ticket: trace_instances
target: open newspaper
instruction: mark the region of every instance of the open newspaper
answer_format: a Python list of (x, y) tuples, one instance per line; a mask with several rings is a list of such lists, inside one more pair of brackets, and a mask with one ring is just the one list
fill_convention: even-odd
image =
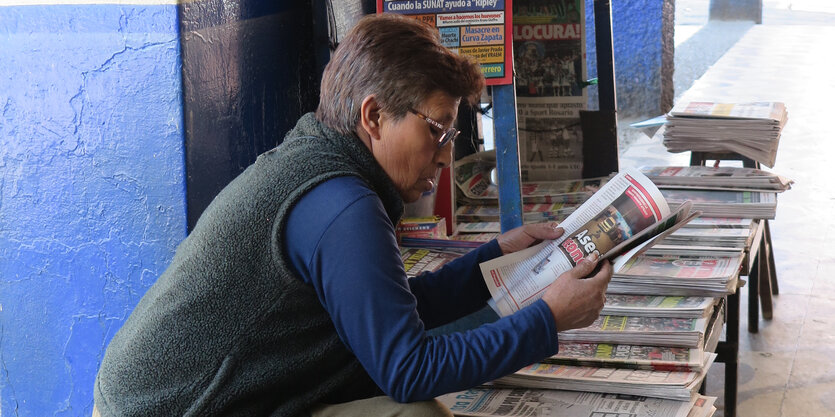
[(469, 390), (444, 395), (437, 398), (457, 416), (520, 416), (571, 417), (608, 416), (653, 417), (659, 416), (678, 417), (704, 417), (712, 414), (715, 397), (705, 397), (697, 394), (688, 401), (678, 401), (647, 397), (540, 389), (517, 389), (475, 388)]
[(597, 253), (603, 259), (609, 259), (636, 248), (621, 259), (628, 259), (639, 252), (639, 245), (651, 244), (652, 239), (662, 238), (701, 213), (689, 211), (692, 205), (686, 202), (680, 205), (676, 211), (671, 213), (668, 204), (656, 186), (638, 170), (626, 169), (613, 178), (560, 224), (565, 232), (561, 238), (543, 242), (536, 246), (482, 263), (481, 269), (492, 298), (490, 303), (500, 316), (507, 316), (540, 299), (544, 291), (559, 275), (575, 266), (579, 261), (592, 253)]

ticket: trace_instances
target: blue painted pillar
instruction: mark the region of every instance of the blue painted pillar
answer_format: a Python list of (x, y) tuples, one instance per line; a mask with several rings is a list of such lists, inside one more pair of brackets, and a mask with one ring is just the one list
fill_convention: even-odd
[(93, 382), (105, 347), (144, 293), (168, 264), (178, 243), (185, 237), (186, 224), (180, 52), (177, 27), (177, 5), (145, 3), (141, 5), (88, 4), (70, 5), (0, 6), (0, 365), (0, 416), (90, 416), (93, 404)]
[(494, 120), (499, 197), (501, 231), (505, 232), (523, 224), (523, 216), (521, 190), (521, 177), (518, 144), (518, 126), (516, 112), (515, 84), (492, 87), (495, 119)]
[[(662, 114), (672, 107), (674, 95), (672, 79), (674, 67), (674, 0), (634, 0), (632, 1), (611, 1), (613, 42), (616, 72), (615, 76), (618, 114), (625, 116), (642, 116)], [(586, 0), (587, 56), (589, 78), (598, 77), (595, 38), (594, 11), (594, 0)], [(590, 108), (597, 109), (597, 86), (589, 86)]]

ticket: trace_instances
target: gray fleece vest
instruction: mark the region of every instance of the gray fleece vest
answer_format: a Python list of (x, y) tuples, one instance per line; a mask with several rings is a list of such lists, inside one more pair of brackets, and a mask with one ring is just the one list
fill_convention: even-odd
[(205, 210), (191, 234), (179, 245), (171, 265), (145, 295), (108, 347), (96, 379), (95, 400), (102, 416), (279, 416), (306, 414), (311, 405), (321, 402), (336, 403), (382, 394), (340, 339), (312, 287), (303, 283), (291, 267), (283, 250), (285, 221), (290, 209), (308, 190), (333, 177), (351, 175), (360, 177), (379, 195), (393, 224), (399, 220), (404, 205), (392, 182), (358, 138), (340, 135), (320, 124), (311, 113), (302, 117), (281, 146), (258, 157), (257, 161), (229, 184)]

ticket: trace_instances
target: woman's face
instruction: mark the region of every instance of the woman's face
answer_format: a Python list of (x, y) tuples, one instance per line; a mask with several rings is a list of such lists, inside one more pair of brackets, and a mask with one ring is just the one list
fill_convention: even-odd
[[(412, 112), (408, 112), (402, 119), (395, 120), (383, 110), (380, 117), (380, 140), (373, 143), (372, 151), (376, 159), (393, 181), (403, 199), (406, 203), (417, 201), (423, 193), (433, 189), (437, 172), (451, 163), (453, 146), (450, 142), (440, 149), (438, 146), (438, 139), (443, 132)], [(442, 124), (445, 129), (451, 128), (456, 117), (460, 99), (451, 97), (445, 93), (435, 92), (414, 109), (425, 116)]]

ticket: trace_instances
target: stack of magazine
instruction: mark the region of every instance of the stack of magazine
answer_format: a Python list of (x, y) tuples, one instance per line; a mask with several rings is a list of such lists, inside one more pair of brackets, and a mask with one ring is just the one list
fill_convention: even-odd
[(768, 167), (774, 166), (781, 133), (788, 117), (784, 103), (776, 102), (730, 103), (699, 102), (680, 102), (668, 113), (664, 133), (664, 144), (670, 152), (693, 151), (719, 153), (736, 153), (759, 162)]

